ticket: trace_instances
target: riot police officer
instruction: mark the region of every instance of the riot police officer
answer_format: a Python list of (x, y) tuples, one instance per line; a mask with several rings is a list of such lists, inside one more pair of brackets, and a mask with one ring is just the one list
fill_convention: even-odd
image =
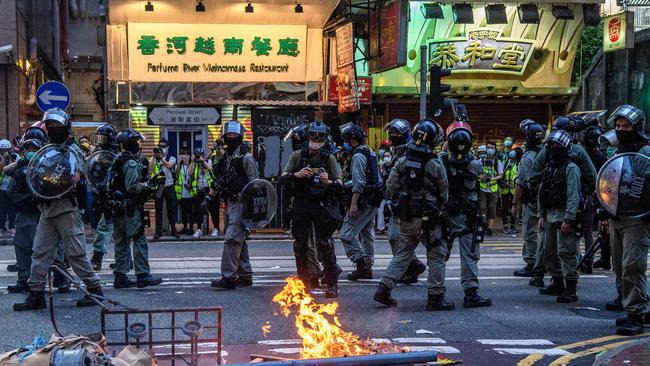
[[(440, 155), (440, 159), (444, 166), (449, 184), (449, 189), (447, 207), (449, 226), (448, 232), (450, 241), (458, 237), (461, 262), (461, 284), (465, 293), (463, 306), (467, 308), (492, 306), (491, 300), (478, 295), (479, 282), (478, 277), (478, 262), (480, 254), (479, 244), (477, 240), (477, 232), (482, 224), (482, 218), (479, 213), (478, 196), (479, 189), (478, 178), (482, 171), (481, 161), (474, 158), (470, 151), (472, 144), (472, 134), (471, 127), (466, 122), (456, 122), (448, 127), (448, 152)], [(444, 302), (438, 302), (434, 309), (438, 308), (442, 310), (452, 307)], [(433, 270), (443, 274), (444, 269), (437, 268)]]
[[(116, 138), (116, 142), (120, 145), (122, 152), (111, 168), (113, 178), (110, 184), (110, 190), (114, 200), (121, 202), (121, 207), (113, 213), (115, 250), (114, 288), (118, 289), (134, 287), (142, 288), (161, 284), (163, 279), (154, 277), (150, 273), (147, 239), (144, 232), (143, 209), (144, 204), (149, 195), (154, 191), (154, 187), (146, 183), (146, 174), (142, 170), (142, 166), (138, 155), (141, 149), (140, 144), (143, 138), (139, 132), (129, 129), (119, 133)], [(137, 281), (130, 280), (127, 275), (130, 270), (131, 258), (131, 239), (133, 243), (133, 261)], [(163, 184), (164, 179), (156, 183)]]
[(352, 123), (349, 123), (340, 127), (345, 150), (351, 154), (349, 169), (351, 181), (351, 197), (348, 209), (341, 230), (341, 240), (349, 259), (356, 264), (356, 269), (348, 275), (348, 280), (372, 279), (372, 267), (374, 259), (374, 230), (376, 213), (382, 199), (380, 190), (381, 180), (379, 173), (377, 155), (365, 144), (365, 134), (362, 128)]
[(543, 147), (543, 142), (545, 134), (544, 128), (540, 125), (536, 123), (525, 125), (523, 130), (526, 140), (526, 151), (522, 157), (515, 183), (516, 183), (511, 212), (514, 218), (519, 203), (523, 205), (522, 217), (523, 225), (523, 235), (524, 243), (522, 253), (523, 259), (526, 264), (524, 268), (514, 271), (514, 276), (525, 277), (533, 277), (529, 283), (531, 286), (540, 287), (544, 287), (543, 240), (538, 225), (539, 220), (537, 204), (536, 191), (529, 183), (528, 178), (537, 155)]
[[(616, 319), (617, 335), (637, 335), (644, 333), (644, 325), (650, 323), (650, 311), (647, 288), (647, 277), (646, 273), (648, 250), (650, 246), (650, 226), (647, 219), (624, 217), (613, 217), (609, 222), (609, 228), (612, 250), (612, 264), (616, 277), (617, 291), (623, 307), (627, 313), (626, 318)], [(650, 149), (648, 145), (648, 133), (650, 129), (643, 111), (632, 105), (622, 105), (616, 109), (608, 119), (607, 126), (615, 129), (618, 142), (617, 154), (628, 153), (635, 153), (646, 156), (650, 156)], [(637, 173), (642, 174), (642, 178), (647, 182), (650, 175), (650, 171), (645, 164), (645, 170)], [(648, 202), (644, 202), (646, 208)]]
[[(392, 157), (390, 163), (384, 165), (384, 170), (389, 172), (393, 167), (405, 153), (407, 144), (411, 141), (410, 123), (403, 119), (393, 119), (386, 127), (391, 145), (390, 150)], [(414, 254), (404, 277), (398, 282), (405, 283), (414, 283), (418, 281), (418, 276), (426, 270), (426, 265), (419, 260)], [(395, 248), (399, 233), (399, 218), (397, 212), (391, 212), (388, 227), (388, 234), (389, 242), (393, 255), (395, 255)], [(390, 197), (390, 195), (386, 194), (388, 202), (388, 209), (390, 213), (393, 201), (398, 197)]]
[(309, 141), (307, 146), (293, 152), (282, 174), (283, 181), (293, 182), (293, 200), (291, 232), (295, 240), (294, 245), (294, 251), (298, 276), (302, 278), (305, 283), (313, 282), (313, 271), (309, 264), (309, 250), (310, 228), (313, 228), (316, 245), (323, 259), (323, 283), (326, 287), (325, 295), (329, 298), (338, 297), (337, 285), (340, 269), (337, 264), (332, 236), (337, 227), (340, 216), (335, 195), (335, 190), (342, 189), (342, 174), (341, 169), (333, 154), (325, 149), (326, 141), (329, 132), (328, 128), (323, 122), (318, 121), (310, 123), (308, 131)]
[(443, 244), (441, 227), (439, 218), (447, 200), (448, 184), (445, 169), (432, 150), (444, 140), (444, 134), (441, 127), (434, 120), (424, 119), (413, 128), (413, 140), (407, 144), (405, 155), (399, 159), (392, 169), (386, 185), (387, 195), (393, 197), (399, 197), (400, 212), (399, 237), (394, 249), (394, 255), (382, 279), (374, 296), (374, 300), (387, 306), (396, 305), (396, 301), (391, 296), (391, 290), (406, 273), (411, 266), (415, 256), (415, 251), (422, 237), (423, 242), (427, 249), (427, 260), (430, 268), (427, 310), (444, 310), (450, 306), (444, 302), (444, 268), (447, 246)]
[(576, 234), (576, 218), (580, 202), (580, 170), (572, 161), (570, 156), (572, 137), (566, 131), (556, 130), (551, 132), (546, 141), (547, 154), (550, 158), (543, 171), (538, 197), (539, 219), (539, 228), (544, 231), (544, 261), (547, 272), (552, 276), (552, 283), (539, 291), (542, 295), (557, 295), (556, 301), (560, 303), (568, 303), (578, 301), (577, 290), (577, 285), (579, 274), (577, 267), (578, 247), (579, 240)]
[[(108, 245), (113, 232), (113, 225), (111, 219), (105, 217), (103, 208), (106, 204), (105, 192), (101, 192), (95, 197), (94, 204), (94, 209), (98, 214), (99, 218), (93, 241), (93, 254), (91, 258), (91, 262), (93, 269), (97, 271), (101, 270), (103, 257), (106, 254)], [(117, 132), (113, 126), (105, 124), (98, 127), (95, 132), (94, 143), (97, 149), (119, 153), (119, 147), (115, 141)]]
[(228, 218), (221, 264), (221, 278), (212, 281), (211, 286), (215, 288), (226, 289), (251, 286), (253, 274), (246, 241), (246, 231), (241, 222), (242, 206), (239, 195), (248, 182), (258, 178), (258, 166), (243, 141), (245, 129), (241, 123), (233, 120), (225, 123), (222, 127), (221, 138), (225, 147), (225, 154), (215, 166), (213, 174), (215, 178), (210, 191), (206, 198), (205, 206), (209, 205), (213, 197), (218, 194), (227, 204), (226, 214)]
[[(14, 311), (24, 311), (45, 308), (46, 304), (44, 295), (45, 283), (48, 271), (54, 260), (59, 241), (63, 242), (66, 254), (73, 269), (85, 284), (87, 291), (93, 294), (102, 296), (101, 283), (94, 271), (85, 251), (86, 244), (82, 216), (77, 206), (73, 192), (61, 197), (45, 201), (39, 205), (40, 215), (35, 236), (29, 282), (30, 293), (27, 299), (22, 303), (14, 304)], [(59, 144), (64, 148), (77, 155), (79, 162), (83, 161), (83, 154), (72, 138), (71, 125), (68, 114), (57, 108), (45, 112), (43, 118), (50, 143)], [(96, 305), (88, 295), (83, 298), (77, 301), (76, 305), (80, 307)], [(76, 172), (72, 177), (72, 183), (76, 185), (81, 177)]]

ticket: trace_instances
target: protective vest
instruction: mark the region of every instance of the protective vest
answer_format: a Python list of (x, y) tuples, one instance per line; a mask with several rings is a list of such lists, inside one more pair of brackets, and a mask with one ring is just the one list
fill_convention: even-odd
[[(491, 163), (489, 164), (486, 163), (487, 159), (482, 160), (483, 168), (483, 174), (493, 177), (497, 175), (497, 161), (496, 157), (491, 159)], [(491, 178), (489, 182), (480, 181), (480, 188), (485, 191), (486, 190), (490, 190), (488, 191), (495, 194), (498, 190), (498, 185), (497, 180)]]
[(543, 172), (541, 184), (540, 183), (539, 200), (540, 204), (543, 209), (548, 209), (561, 208), (566, 204), (567, 198), (567, 186), (566, 171), (569, 160), (566, 160), (560, 163), (557, 163), (553, 161), (549, 162)]
[[(183, 180), (183, 164), (179, 168), (178, 173), (176, 178), (175, 187), (174, 185), (177, 200), (180, 200), (182, 198)], [(196, 187), (196, 183), (189, 174), (189, 166), (187, 166), (188, 172), (188, 178), (192, 186), (190, 193), (190, 197), (194, 197), (197, 192)]]
[[(404, 170), (400, 173), (400, 177), (406, 181), (406, 191), (412, 193), (418, 192), (424, 188), (426, 175), (425, 167), (430, 160), (436, 158), (436, 154), (424, 154), (411, 151), (407, 151), (406, 156)], [(434, 196), (438, 196), (438, 192), (432, 192)], [(433, 181), (430, 177), (429, 182)], [(431, 186), (435, 188), (437, 186), (433, 185)]]
[[(315, 177), (307, 178), (296, 179), (296, 183), (294, 188), (295, 196), (297, 197), (309, 199), (310, 198), (316, 198), (321, 199), (326, 192), (326, 187), (320, 183), (319, 179)], [(298, 171), (307, 167), (317, 169), (324, 168), (327, 172), (330, 155), (325, 149), (321, 149), (318, 162), (314, 165), (310, 156), (308, 147), (305, 147), (300, 150), (300, 158), (298, 166)]]
[(366, 158), (367, 163), (366, 172), (366, 186), (371, 187), (378, 188), (382, 185), (379, 179), (378, 168), (378, 161), (375, 152), (368, 148), (368, 147), (364, 145), (359, 147), (354, 150), (353, 155), (359, 154), (363, 154)]
[(476, 176), (467, 169), (467, 167), (471, 160), (469, 160), (459, 164), (452, 164), (449, 158), (449, 154), (441, 155), (441, 160), (446, 170), (449, 185), (449, 189), (448, 193), (449, 197), (453, 197), (460, 198), (471, 195), (474, 191), (474, 189), (468, 189), (466, 182), (471, 180), (475, 180)]
[[(199, 164), (195, 164), (194, 170), (192, 176), (193, 177), (192, 182), (193, 190), (197, 189), (198, 182), (200, 169)], [(211, 188), (212, 182), (212, 173), (210, 170), (204, 169), (204, 174), (207, 182), (207, 186)]]
[[(213, 168), (214, 175), (215, 179), (212, 185), (217, 185), (219, 189), (223, 192), (224, 190), (230, 194), (235, 195), (241, 192), (248, 182), (248, 177), (242, 163), (246, 152), (242, 151), (241, 155), (236, 155), (230, 159), (226, 156), (221, 157), (217, 162)], [(232, 197), (222, 197), (227, 199)]]
[(518, 163), (510, 160), (509, 165), (504, 171), (504, 175), (502, 179), (505, 184), (500, 189), (500, 194), (505, 195), (510, 194), (514, 194), (515, 181), (517, 176), (518, 170)]
[(122, 193), (123, 197), (128, 198), (133, 198), (134, 194), (127, 192), (126, 185), (126, 176), (124, 172), (124, 167), (128, 162), (132, 160), (137, 162), (136, 157), (132, 154), (128, 152), (122, 152), (117, 158), (111, 167), (109, 188), (113, 193), (118, 192)]
[(153, 178), (157, 176), (161, 171), (161, 163), (159, 162), (155, 162), (153, 168), (152, 172), (150, 177)]

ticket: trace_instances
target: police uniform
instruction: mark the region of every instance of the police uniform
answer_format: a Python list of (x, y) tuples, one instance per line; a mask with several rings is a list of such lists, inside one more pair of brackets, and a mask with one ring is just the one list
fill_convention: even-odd
[[(389, 219), (389, 223), (387, 227), (388, 238), (392, 253), (395, 254), (395, 249), (399, 234), (399, 229), (400, 225), (399, 218), (397, 213), (393, 213)], [(391, 147), (392, 159), (388, 168), (388, 169), (392, 169), (404, 154), (406, 149), (406, 145), (402, 145), (395, 147)], [(388, 199), (396, 198), (387, 194)]]
[(434, 156), (423, 162), (423, 169), (412, 176), (407, 164), (412, 159), (407, 152), (407, 156), (402, 156), (392, 169), (386, 184), (387, 194), (392, 197), (398, 196), (401, 191), (408, 194), (408, 208), (410, 220), (401, 220), (399, 226), (399, 236), (395, 246), (394, 255), (381, 281), (388, 289), (392, 289), (395, 285), (405, 274), (415, 255), (415, 251), (422, 238), (427, 250), (427, 260), (429, 268), (428, 289), (429, 294), (445, 294), (444, 278), (447, 247), (442, 241), (440, 225), (423, 228), (423, 213), (433, 207), (442, 208), (447, 202), (448, 185), (446, 172), (440, 161)]
[[(227, 288), (236, 287), (238, 279), (248, 282), (252, 280), (253, 274), (249, 256), (248, 247), (245, 239), (246, 231), (241, 222), (242, 204), (236, 194), (240, 193), (247, 183), (258, 178), (258, 167), (252, 156), (245, 145), (241, 144), (232, 152), (226, 151), (224, 162), (221, 166), (224, 171), (215, 171), (214, 177), (223, 177), (222, 183), (231, 194), (226, 197), (221, 197), (227, 201), (227, 208), (225, 213), (228, 217), (221, 263), (221, 279), (227, 283)], [(218, 280), (212, 283), (214, 287), (221, 287)]]
[[(107, 248), (113, 233), (113, 223), (111, 219), (106, 217), (104, 210), (106, 203), (106, 199), (105, 194), (100, 192), (100, 197), (94, 201), (94, 205), (100, 205), (96, 211), (99, 212), (99, 219), (95, 231), (93, 243), (93, 258), (95, 261), (91, 260), (95, 269), (97, 270), (101, 269), (101, 259), (107, 252)], [(119, 151), (108, 150), (117, 153), (119, 153)], [(98, 258), (99, 262), (95, 259)]]
[(337, 220), (327, 213), (326, 205), (336, 212), (338, 209), (336, 200), (330, 188), (320, 182), (317, 176), (306, 178), (297, 178), (292, 175), (304, 168), (323, 169), (327, 174), (331, 185), (342, 179), (342, 171), (334, 155), (327, 152), (324, 147), (315, 152), (307, 147), (293, 152), (283, 172), (285, 177), (293, 181), (293, 195), (292, 220), (291, 231), (294, 238), (294, 251), (298, 276), (306, 283), (314, 283), (314, 277), (317, 273), (315, 267), (319, 265), (314, 255), (317, 251), (310, 249), (310, 243), (314, 238), (316, 247), (322, 257), (323, 267), (323, 282), (329, 289), (327, 293), (328, 297), (335, 297), (338, 277), (341, 271), (337, 264), (332, 236), (337, 227)]
[[(571, 152), (575, 164), (580, 169), (581, 183), (584, 187), (589, 187), (591, 191), (595, 185), (597, 172), (587, 152), (584, 147), (578, 144), (572, 144), (570, 152)], [(542, 173), (549, 159), (546, 149), (541, 149), (536, 157), (529, 176), (529, 185), (533, 187), (538, 187), (541, 182)]]
[[(158, 284), (163, 282), (159, 279), (150, 278), (150, 270), (148, 258), (148, 243), (144, 232), (143, 211), (143, 204), (140, 200), (141, 195), (145, 194), (146, 185), (143, 183), (145, 175), (142, 170), (142, 166), (137, 157), (130, 152), (124, 150), (113, 166), (114, 174), (112, 192), (122, 192), (124, 199), (123, 206), (118, 215), (113, 217), (114, 229), (113, 236), (115, 243), (115, 266), (114, 270), (116, 287), (132, 287), (126, 276), (130, 270), (132, 256), (130, 243), (133, 239), (133, 263), (137, 279), (137, 287), (143, 287)], [(117, 285), (122, 280), (121, 286)]]
[(375, 153), (366, 145), (360, 145), (353, 149), (350, 165), (350, 171), (352, 183), (352, 193), (360, 193), (357, 216), (352, 217), (347, 212), (341, 230), (341, 240), (345, 249), (347, 257), (354, 263), (358, 263), (363, 260), (368, 266), (372, 266), (374, 259), (374, 229), (377, 210), (378, 202), (368, 203), (368, 197), (369, 189), (374, 189), (380, 180), (377, 161)]

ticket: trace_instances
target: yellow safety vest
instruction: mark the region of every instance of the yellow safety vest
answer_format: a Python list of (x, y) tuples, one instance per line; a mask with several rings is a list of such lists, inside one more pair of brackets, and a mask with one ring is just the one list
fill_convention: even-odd
[(514, 194), (515, 181), (517, 176), (518, 170), (518, 164), (513, 162), (512, 166), (505, 170), (503, 179), (506, 183), (506, 187), (500, 188), (500, 193), (504, 195), (509, 194)]
[[(182, 199), (183, 179), (183, 165), (181, 164), (179, 168), (178, 173), (175, 184), (175, 191), (177, 199), (178, 200)], [(196, 181), (191, 179), (192, 189), (190, 192), (190, 197), (194, 197), (196, 194)], [(189, 171), (189, 167), (188, 165), (188, 169)]]
[[(193, 190), (196, 190), (199, 176), (199, 168), (200, 170), (199, 164), (196, 164), (195, 167), (193, 174), (193, 183), (192, 181), (193, 186)], [(208, 187), (211, 187), (212, 181), (212, 175), (210, 170), (204, 170), (204, 174), (205, 174)]]
[[(480, 184), (480, 188), (484, 191), (489, 189), (489, 192), (494, 193), (498, 192), (498, 185), (496, 179), (490, 179), (489, 183), (481, 180)], [(494, 166), (494, 164), (488, 165), (483, 164), (483, 174), (494, 177), (498, 174)], [(492, 160), (495, 162), (497, 160)]]

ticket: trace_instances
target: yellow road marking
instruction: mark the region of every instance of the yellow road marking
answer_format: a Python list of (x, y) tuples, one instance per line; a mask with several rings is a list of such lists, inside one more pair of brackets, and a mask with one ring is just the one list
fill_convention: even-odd
[(517, 363), (517, 366), (530, 366), (534, 365), (537, 361), (541, 360), (544, 356), (545, 355), (541, 354), (537, 353), (538, 354), (532, 354), (528, 356), (522, 360)]
[(630, 339), (625, 341), (607, 344), (602, 346), (595, 347), (582, 351), (569, 355), (565, 355), (560, 357), (548, 365), (550, 366), (565, 366), (571, 361), (575, 359), (609, 350), (613, 348), (619, 347), (637, 340), (638, 339)]

